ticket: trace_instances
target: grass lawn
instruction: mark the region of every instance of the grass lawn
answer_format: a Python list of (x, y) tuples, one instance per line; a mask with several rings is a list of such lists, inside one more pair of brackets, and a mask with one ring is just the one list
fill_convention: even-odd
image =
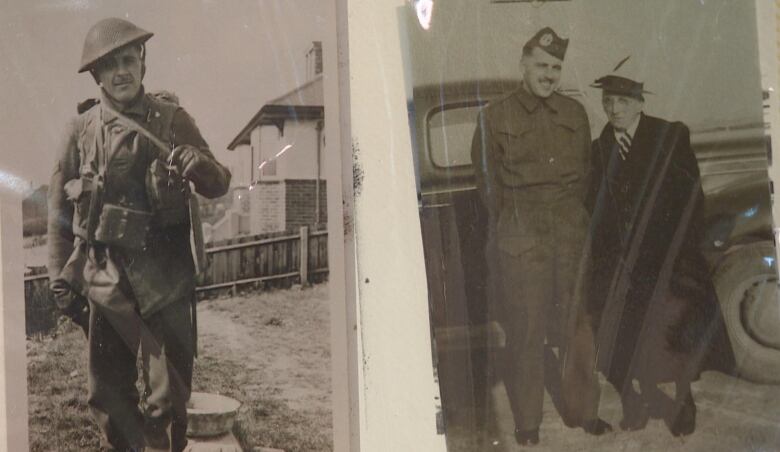
[[(199, 304), (199, 356), (196, 360), (193, 389), (232, 396), (242, 402), (234, 432), (246, 452), (261, 447), (271, 447), (289, 451), (332, 451), (329, 329), (327, 285), (321, 284), (305, 290), (292, 289), (248, 294), (239, 297), (204, 301)], [(51, 336), (27, 340), (30, 444), (30, 451), (90, 451), (98, 449), (99, 435), (86, 407), (86, 340), (78, 328), (66, 322), (60, 325)]]

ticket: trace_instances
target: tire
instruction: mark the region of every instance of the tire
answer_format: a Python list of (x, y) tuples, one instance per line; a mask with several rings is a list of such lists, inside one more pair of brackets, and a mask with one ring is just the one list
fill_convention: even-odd
[(727, 253), (715, 270), (713, 279), (723, 314), (729, 338), (733, 349), (738, 376), (759, 383), (780, 383), (780, 324), (776, 319), (780, 319), (780, 304), (778, 300), (778, 282), (775, 246), (770, 242), (756, 242), (734, 248)]

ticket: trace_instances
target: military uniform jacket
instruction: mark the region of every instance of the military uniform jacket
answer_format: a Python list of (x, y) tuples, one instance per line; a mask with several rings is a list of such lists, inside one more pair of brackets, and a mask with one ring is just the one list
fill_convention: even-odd
[[(164, 227), (151, 227), (144, 249), (127, 249), (93, 243), (88, 248), (86, 235), (91, 193), (87, 182), (99, 172), (95, 157), (98, 147), (102, 145), (107, 156), (103, 201), (138, 210), (150, 210), (146, 184), (147, 171), (158, 155), (147, 138), (118, 124), (115, 116), (99, 103), (69, 122), (58, 149), (58, 159), (50, 182), (48, 234), (49, 252), (49, 273), (52, 280), (63, 278), (75, 290), (98, 304), (113, 308), (134, 298), (141, 314), (146, 317), (176, 300), (191, 297), (195, 287), (195, 271), (190, 244), (190, 227), (201, 228), (200, 224), (190, 225), (188, 217), (182, 224)], [(208, 197), (217, 197), (227, 192), (231, 173), (216, 161), (191, 117), (180, 107), (142, 92), (135, 103), (122, 111), (103, 95), (100, 103), (107, 103), (173, 147), (185, 144), (197, 146), (207, 162), (198, 167), (191, 179), (197, 192)], [(78, 190), (73, 189), (74, 181), (78, 182)]]
[[(499, 249), (514, 255), (522, 254), (525, 250), (544, 242), (550, 235), (553, 225), (561, 232), (558, 236), (568, 236), (577, 241), (584, 235), (588, 220), (584, 205), (584, 193), (588, 183), (590, 139), (589, 123), (583, 106), (575, 100), (556, 92), (546, 99), (535, 97), (522, 86), (513, 92), (488, 104), (479, 114), (471, 150), (478, 191), (489, 213), (489, 231)], [(555, 215), (542, 215), (551, 209)]]
[[(603, 319), (599, 328), (616, 330), (614, 343), (598, 344), (601, 350), (613, 350), (611, 362), (601, 366), (626, 366), (634, 357), (638, 339), (651, 304), (660, 302), (656, 297), (671, 293), (687, 301), (684, 318), (664, 318), (669, 330), (669, 349), (693, 352), (703, 338), (702, 333), (713, 331), (719, 312), (705, 262), (699, 249), (703, 231), (703, 195), (697, 161), (691, 148), (688, 128), (683, 123), (667, 121), (642, 114), (626, 161), (620, 158), (613, 128), (608, 124), (592, 146), (593, 183), (589, 189), (588, 204), (593, 214), (590, 232), (592, 240), (592, 271), (590, 279), (589, 307), (597, 323), (610, 295), (610, 286), (632, 243), (638, 246), (637, 260), (628, 272), (628, 291), (623, 300), (623, 314), (617, 323)], [(650, 216), (643, 232), (636, 231), (641, 215), (646, 212)], [(676, 234), (682, 234), (681, 245), (675, 250), (670, 246)], [(651, 200), (652, 186), (656, 181), (660, 183), (656, 198)], [(670, 278), (661, 278), (662, 270), (671, 263)], [(662, 162), (668, 157), (669, 161), (666, 171), (661, 173)], [(661, 367), (665, 363), (649, 364)]]

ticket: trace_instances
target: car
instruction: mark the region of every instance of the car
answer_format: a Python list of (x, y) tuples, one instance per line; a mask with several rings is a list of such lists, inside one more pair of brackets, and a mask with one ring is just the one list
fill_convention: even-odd
[[(488, 265), (484, 251), (487, 236), (486, 211), (477, 194), (470, 156), (471, 143), (479, 110), (488, 102), (515, 88), (519, 81), (506, 79), (480, 80), (416, 86), (408, 106), (418, 187), (418, 200), (427, 276), (435, 363), (437, 367), (445, 410), (454, 399), (474, 398), (463, 403), (479, 405), (479, 394), (489, 378), (486, 364), (491, 354), (501, 350), (504, 343), (503, 331), (490, 317), (491, 296), (488, 283)], [(707, 259), (725, 319), (736, 373), (743, 378), (758, 382), (780, 383), (780, 312), (778, 308), (776, 255), (772, 225), (770, 187), (767, 171), (767, 139), (764, 125), (757, 123), (694, 129), (691, 134), (691, 142), (699, 162), (705, 194), (705, 235), (701, 248)], [(562, 90), (568, 95), (589, 106), (577, 90)], [(600, 112), (588, 111), (592, 126), (598, 122)], [(594, 137), (600, 132), (600, 126), (591, 130)], [(463, 385), (472, 385), (465, 392)]]

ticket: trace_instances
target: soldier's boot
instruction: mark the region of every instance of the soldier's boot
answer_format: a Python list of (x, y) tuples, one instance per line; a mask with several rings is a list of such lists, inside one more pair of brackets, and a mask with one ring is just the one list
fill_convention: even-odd
[(161, 451), (165, 452), (170, 451), (170, 440), (168, 434), (168, 429), (163, 425), (156, 425), (149, 423), (145, 427), (145, 439), (147, 444), (147, 448), (146, 452), (156, 452)]

